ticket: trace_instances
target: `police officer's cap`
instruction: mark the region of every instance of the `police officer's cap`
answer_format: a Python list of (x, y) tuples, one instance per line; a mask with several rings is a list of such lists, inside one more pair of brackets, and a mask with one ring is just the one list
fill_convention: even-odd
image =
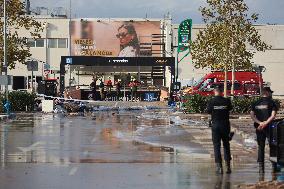
[(263, 90), (264, 92), (268, 92), (273, 93), (275, 91), (272, 91), (270, 87), (264, 87)]

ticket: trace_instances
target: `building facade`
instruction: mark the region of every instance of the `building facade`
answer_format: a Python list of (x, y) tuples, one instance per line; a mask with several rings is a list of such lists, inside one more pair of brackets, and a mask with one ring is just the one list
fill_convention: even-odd
[[(24, 37), (28, 37), (28, 43), (32, 55), (30, 59), (35, 60), (39, 62), (38, 69), (34, 74), (38, 80), (48, 77), (51, 78), (59, 78), (61, 56), (80, 55), (83, 51), (84, 55), (113, 56), (119, 57), (124, 53), (125, 57), (130, 55), (125, 52), (118, 52), (119, 48), (115, 38), (109, 38), (109, 46), (105, 47), (99, 40), (105, 36), (111, 34), (103, 32), (110, 30), (92, 31), (92, 27), (83, 26), (93, 32), (100, 33), (95, 40), (96, 44), (92, 43), (93, 47), (89, 45), (82, 45), (82, 43), (88, 43), (88, 41), (77, 41), (78, 45), (74, 40), (70, 41), (71, 37), (77, 35), (79, 30), (82, 39), (87, 38), (88, 33), (84, 32), (81, 26), (75, 26), (83, 22), (86, 25), (90, 23), (103, 27), (102, 23), (110, 24), (108, 28), (115, 27), (119, 28), (119, 24), (124, 22), (135, 23), (138, 31), (147, 33), (145, 26), (149, 26), (153, 23), (159, 23), (159, 32), (152, 32), (151, 41), (148, 34), (143, 35), (139, 33), (139, 40), (145, 42), (140, 47), (141, 56), (157, 56), (166, 57), (177, 56), (176, 48), (177, 44), (178, 24), (172, 24), (170, 19), (152, 19), (148, 20), (142, 19), (72, 19), (48, 17), (36, 17), (36, 19), (44, 24), (44, 29), (41, 35), (41, 39), (32, 39), (25, 30), (20, 30), (19, 34)], [(276, 95), (284, 95), (284, 86), (282, 72), (284, 68), (284, 25), (257, 25), (256, 27), (265, 42), (273, 47), (265, 52), (256, 52), (254, 59), (254, 64), (264, 66), (267, 70), (263, 73), (264, 81), (270, 84)], [(104, 76), (104, 80), (110, 79), (114, 80), (117, 76), (111, 72), (124, 73), (138, 73), (138, 68), (130, 67), (126, 69), (100, 68), (96, 67), (91, 69), (78, 66), (74, 67), (66, 66), (65, 83), (66, 86), (70, 85), (87, 86), (91, 83), (93, 75), (92, 72), (99, 72)], [(211, 71), (207, 69), (195, 69), (192, 64), (191, 57), (188, 56), (176, 66), (178, 73), (178, 78), (182, 85), (189, 85)], [(17, 64), (15, 69), (9, 70), (8, 74), (14, 76), (13, 89), (26, 89), (30, 85), (31, 72), (27, 72), (27, 65)], [(171, 79), (169, 68), (166, 68), (163, 81), (155, 80), (155, 82), (148, 80), (144, 80), (153, 85), (157, 84), (170, 87)], [(195, 40), (198, 31), (203, 29), (205, 25), (193, 25), (192, 36)], [(154, 71), (147, 68), (143, 69), (140, 68), (140, 73), (139, 77), (143, 77), (147, 78), (149, 73)], [(89, 51), (95, 46), (103, 51)], [(104, 53), (105, 48), (110, 50)], [(74, 32), (75, 27), (79, 28)], [(152, 45), (156, 43), (156, 48)], [(183, 53), (178, 56), (182, 57)], [(148, 21), (150, 25), (146, 25)], [(87, 54), (91, 52), (94, 54)], [(121, 38), (121, 36), (116, 37)]]

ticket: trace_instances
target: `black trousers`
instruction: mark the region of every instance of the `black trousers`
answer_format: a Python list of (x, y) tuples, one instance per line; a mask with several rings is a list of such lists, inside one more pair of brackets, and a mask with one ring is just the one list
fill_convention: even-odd
[(230, 130), (230, 123), (229, 121), (225, 121), (221, 120), (219, 121), (213, 121), (212, 124), (212, 139), (214, 147), (215, 162), (217, 163), (221, 163), (222, 162), (221, 151), (221, 141), (223, 142), (224, 152), (224, 158), (226, 162), (229, 162), (231, 159), (230, 142), (229, 138)]
[(265, 159), (265, 146), (266, 138), (269, 139), (269, 131), (268, 127), (264, 130), (258, 130), (256, 129), (257, 142), (258, 146), (258, 160), (256, 160), (260, 163), (264, 163)]
[(133, 97), (135, 102), (137, 98), (137, 91), (135, 90), (131, 90), (131, 101), (133, 101)]

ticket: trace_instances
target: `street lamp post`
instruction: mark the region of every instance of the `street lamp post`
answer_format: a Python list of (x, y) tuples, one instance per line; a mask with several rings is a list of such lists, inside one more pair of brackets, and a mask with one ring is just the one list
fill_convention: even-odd
[[(4, 68), (5, 76), (7, 76), (7, 66), (8, 68), (7, 59), (7, 13), (6, 9), (7, 7), (6, 0), (4, 0), (3, 5), (4, 16), (3, 33), (4, 33), (3, 38), (3, 45), (4, 59), (3, 57), (4, 61), (3, 68)], [(5, 91), (6, 103), (8, 100), (8, 83), (6, 83), (5, 86)]]
[[(71, 14), (72, 16), (71, 10), (72, 0), (69, 0), (69, 55), (70, 57), (72, 53), (71, 52)], [(69, 71), (69, 91), (71, 88), (71, 66), (70, 64)]]

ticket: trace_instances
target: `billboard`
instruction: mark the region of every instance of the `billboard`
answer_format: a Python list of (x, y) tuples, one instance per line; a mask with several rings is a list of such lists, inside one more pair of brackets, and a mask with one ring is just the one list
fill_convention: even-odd
[(118, 21), (89, 21), (80, 20), (76, 21), (71, 21), (71, 52), (72, 56), (95, 56), (118, 57), (130, 57), (161, 56), (161, 52), (162, 48), (161, 44), (162, 40), (161, 29), (161, 25), (160, 21), (130, 21), (126, 22)]

